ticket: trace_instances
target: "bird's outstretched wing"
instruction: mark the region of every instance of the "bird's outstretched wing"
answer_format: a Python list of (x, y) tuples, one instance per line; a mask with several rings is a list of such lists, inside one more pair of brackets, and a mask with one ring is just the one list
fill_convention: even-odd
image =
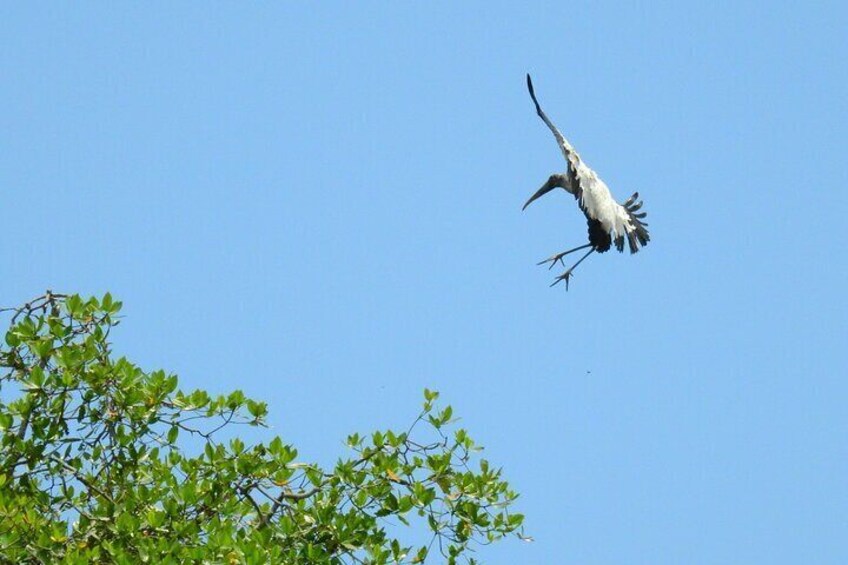
[(586, 166), (582, 166), (580, 157), (554, 124), (550, 120), (542, 109), (536, 97), (530, 75), (527, 73), (527, 84), (529, 92), (535, 106), (537, 114), (552, 132), (560, 147), (568, 165), (566, 173), (552, 175), (544, 185), (526, 201), (522, 209), (526, 209), (532, 202), (557, 187), (563, 188), (581, 202), (584, 188), (581, 175)]
[(529, 72), (527, 75), (527, 86), (531, 97), (534, 103), (537, 114), (552, 132), (569, 166), (569, 175), (572, 179), (577, 178), (577, 172), (581, 159), (579, 155), (554, 124), (550, 120), (542, 109), (536, 97)]

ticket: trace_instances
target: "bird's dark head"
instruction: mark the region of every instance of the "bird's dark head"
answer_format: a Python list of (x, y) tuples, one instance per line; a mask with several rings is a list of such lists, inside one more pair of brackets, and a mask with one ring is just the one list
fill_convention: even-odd
[(549, 192), (555, 188), (560, 187), (570, 192), (569, 187), (570, 187), (567, 175), (563, 174), (553, 174), (537, 192), (532, 195), (524, 205), (522, 209), (523, 211), (530, 203)]
[(552, 188), (557, 187), (566, 188), (568, 183), (567, 180), (567, 175), (560, 173), (555, 173), (550, 176), (546, 183), (546, 186), (550, 184)]

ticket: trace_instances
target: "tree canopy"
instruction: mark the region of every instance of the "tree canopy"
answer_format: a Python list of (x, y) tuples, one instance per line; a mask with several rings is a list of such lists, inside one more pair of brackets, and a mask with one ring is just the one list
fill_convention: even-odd
[(0, 561), (10, 563), (405, 563), (474, 561), (474, 548), (513, 535), (521, 537), (523, 516), (511, 510), (517, 497), (496, 467), (479, 457), (480, 448), (456, 422), (450, 406), (438, 407), (438, 392), (425, 390), (423, 406), (408, 428), (348, 436), (348, 452), (330, 469), (300, 460), (297, 449), (280, 437), (249, 444), (235, 435), (237, 425), (266, 426), (267, 406), (237, 391), (215, 397), (202, 390), (182, 391), (176, 377), (161, 370), (148, 372), (112, 351), (110, 338), (122, 305), (109, 294), (97, 299), (48, 292), (22, 306), (3, 310), (10, 326), (0, 347)]

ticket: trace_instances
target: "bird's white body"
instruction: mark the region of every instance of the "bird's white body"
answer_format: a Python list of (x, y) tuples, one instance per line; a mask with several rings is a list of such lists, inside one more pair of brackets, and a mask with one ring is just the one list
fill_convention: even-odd
[(633, 231), (635, 227), (624, 207), (615, 200), (605, 182), (590, 168), (580, 161), (575, 174), (580, 180), (582, 191), (578, 204), (588, 216), (599, 221), (606, 232), (615, 240)]

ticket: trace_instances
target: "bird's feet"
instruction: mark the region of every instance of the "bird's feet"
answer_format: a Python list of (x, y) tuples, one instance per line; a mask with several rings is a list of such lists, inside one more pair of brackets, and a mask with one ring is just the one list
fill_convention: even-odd
[(564, 272), (562, 275), (558, 276), (550, 286), (552, 287), (559, 283), (559, 282), (564, 281), (565, 283), (566, 290), (568, 290), (569, 283), (570, 279), (574, 276), (572, 272), (574, 268), (571, 268)]
[(549, 270), (555, 266), (557, 262), (561, 263), (564, 268), (565, 265), (563, 259), (564, 256), (571, 252), (566, 250), (566, 252), (562, 252), (552, 256), (544, 260), (537, 263), (537, 265), (543, 265), (547, 263), (551, 263), (548, 267)]

